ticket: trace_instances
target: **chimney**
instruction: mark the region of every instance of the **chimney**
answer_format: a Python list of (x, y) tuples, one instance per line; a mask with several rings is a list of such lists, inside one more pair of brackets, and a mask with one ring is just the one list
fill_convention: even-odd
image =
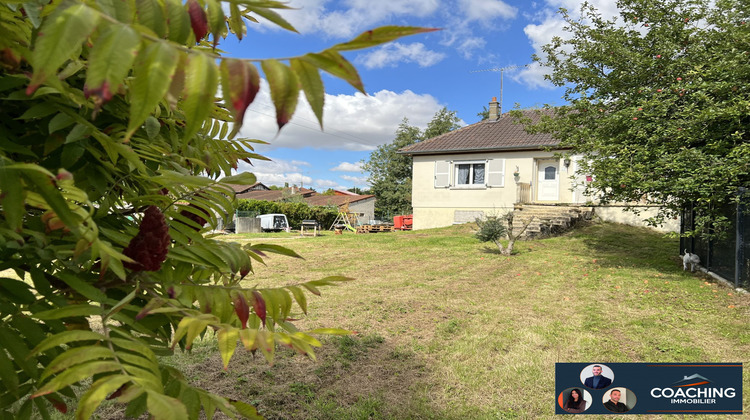
[(492, 101), (489, 104), (489, 116), (488, 120), (490, 121), (494, 121), (498, 120), (501, 111), (499, 107), (499, 104), (496, 97), (492, 97)]

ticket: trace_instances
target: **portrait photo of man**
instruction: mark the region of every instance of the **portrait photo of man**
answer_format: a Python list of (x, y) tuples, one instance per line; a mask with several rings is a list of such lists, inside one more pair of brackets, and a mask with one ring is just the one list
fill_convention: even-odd
[(623, 396), (621, 390), (617, 389), (612, 389), (609, 393), (609, 399), (603, 404), (606, 409), (612, 412), (617, 413), (622, 413), (627, 412), (631, 409), (627, 405), (620, 401)]
[(607, 387), (612, 384), (612, 379), (608, 377), (603, 375), (603, 367), (600, 365), (595, 365), (591, 367), (592, 376), (588, 377), (584, 380), (584, 384), (587, 388), (596, 389), (602, 389)]

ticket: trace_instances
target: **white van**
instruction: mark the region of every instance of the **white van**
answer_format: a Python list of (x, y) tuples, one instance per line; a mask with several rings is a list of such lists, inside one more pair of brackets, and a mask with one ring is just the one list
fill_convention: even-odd
[(283, 230), (289, 232), (290, 230), (289, 224), (287, 219), (284, 214), (266, 214), (257, 216), (261, 221), (261, 231), (281, 231)]

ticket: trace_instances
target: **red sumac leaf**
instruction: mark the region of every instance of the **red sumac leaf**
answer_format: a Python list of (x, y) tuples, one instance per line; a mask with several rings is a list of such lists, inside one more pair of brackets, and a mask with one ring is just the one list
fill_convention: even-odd
[(64, 414), (66, 414), (68, 410), (66, 403), (50, 395), (45, 395), (45, 398), (52, 404), (55, 409)]
[(196, 0), (188, 0), (187, 5), (192, 29), (195, 35), (196, 41), (197, 43), (206, 36), (208, 32), (208, 21), (206, 13)]
[(237, 293), (233, 300), (234, 305), (234, 309), (241, 323), (241, 329), (247, 329), (247, 322), (249, 318), (249, 307), (247, 301), (245, 297), (242, 293)]
[(233, 137), (238, 132), (242, 125), (246, 109), (253, 102), (260, 87), (260, 79), (259, 74), (255, 66), (251, 63), (245, 61), (234, 59), (226, 59), (221, 62), (221, 78), (224, 101), (231, 108), (234, 118), (234, 127), (229, 137)]
[(266, 316), (266, 305), (265, 301), (262, 296), (261, 293), (256, 290), (252, 292), (254, 299), (253, 304), (254, 310), (256, 314), (261, 320), (263, 325), (265, 326)]

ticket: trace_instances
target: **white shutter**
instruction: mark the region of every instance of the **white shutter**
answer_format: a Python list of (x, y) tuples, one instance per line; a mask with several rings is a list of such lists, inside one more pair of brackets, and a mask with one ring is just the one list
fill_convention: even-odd
[(487, 161), (486, 180), (486, 185), (489, 187), (504, 187), (505, 171), (505, 159), (490, 159)]
[(446, 188), (450, 186), (450, 161), (436, 161), (435, 164), (434, 187), (437, 188)]

